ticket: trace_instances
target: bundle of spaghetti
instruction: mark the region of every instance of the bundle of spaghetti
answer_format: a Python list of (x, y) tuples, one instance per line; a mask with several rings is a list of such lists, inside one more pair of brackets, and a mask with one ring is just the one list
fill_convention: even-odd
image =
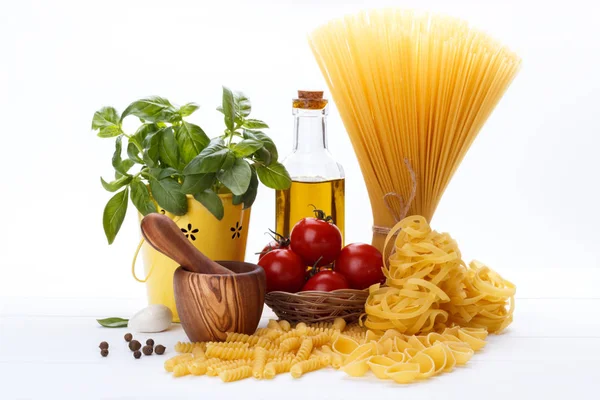
[[(486, 34), (457, 19), (445, 16), (395, 9), (367, 11), (328, 22), (310, 34), (309, 43), (338, 109), (358, 159), (369, 194), (375, 224), (373, 244), (381, 251), (386, 230), (406, 215), (419, 214), (430, 220), (447, 185), (483, 125), (518, 72), (521, 58)], [(412, 172), (403, 165), (406, 158), (411, 164), (417, 182), (414, 186)], [(416, 185), (416, 194), (410, 195)]]
[(487, 267), (475, 261), (467, 268), (461, 257), (457, 244), (448, 234), (433, 231), (423, 216), (412, 216), (404, 219), (394, 226), (386, 238), (385, 247), (394, 239), (394, 249), (383, 269), (386, 280), (386, 286), (374, 285), (369, 288), (369, 296), (365, 305), (366, 318), (363, 324), (375, 333), (383, 334), (387, 329), (394, 329), (400, 333), (410, 335), (440, 331), (453, 324), (465, 327), (484, 328), (491, 332), (499, 332), (511, 324), (514, 305), (515, 286)]

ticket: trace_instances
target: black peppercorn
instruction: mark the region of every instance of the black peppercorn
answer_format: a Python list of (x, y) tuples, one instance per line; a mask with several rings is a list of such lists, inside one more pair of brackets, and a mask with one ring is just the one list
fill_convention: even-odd
[(146, 345), (153, 346), (154, 346), (154, 340), (150, 338), (151, 339), (147, 339), (146, 344)]
[(126, 333), (124, 336), (125, 341), (129, 342), (131, 341), (133, 337), (131, 333)]
[(141, 348), (141, 344), (140, 342), (136, 340), (131, 340), (133, 341), (129, 342), (129, 347), (131, 351), (137, 351)]
[(134, 358), (139, 359), (141, 357), (141, 353), (138, 349), (136, 352), (135, 350), (133, 354)]
[(165, 350), (166, 350), (165, 346), (158, 344), (155, 348), (155, 352), (157, 355), (161, 355), (164, 354)]
[(153, 347), (148, 345), (146, 346), (144, 346), (142, 350), (144, 354), (144, 355), (148, 356), (152, 354), (153, 352)]
[(102, 349), (100, 353), (102, 357), (106, 357), (109, 353), (108, 349)]
[(99, 348), (102, 350), (107, 349), (109, 348), (109, 344), (105, 341), (103, 341), (99, 344)]

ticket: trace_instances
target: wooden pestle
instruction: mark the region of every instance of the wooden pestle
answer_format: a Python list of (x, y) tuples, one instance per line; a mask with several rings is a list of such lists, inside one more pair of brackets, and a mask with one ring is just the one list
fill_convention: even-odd
[(141, 229), (144, 239), (155, 249), (178, 263), (185, 269), (189, 271), (204, 274), (235, 274), (232, 271), (220, 265), (207, 257), (192, 245), (174, 222), (170, 218), (165, 215), (157, 213), (152, 213), (145, 216), (141, 222)]

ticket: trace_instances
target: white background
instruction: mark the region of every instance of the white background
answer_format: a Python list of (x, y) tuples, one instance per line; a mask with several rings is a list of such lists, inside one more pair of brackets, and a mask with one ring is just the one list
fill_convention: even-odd
[[(193, 100), (203, 107), (192, 119), (213, 136), (221, 130), (222, 120), (214, 108), (220, 103), (221, 83), (247, 93), (253, 102), (253, 116), (267, 121), (282, 155), (290, 151), (292, 131), (291, 100), (297, 89), (317, 89), (325, 86), (307, 45), (306, 34), (318, 23), (354, 10), (379, 4), (398, 5), (443, 12), (471, 21), (514, 49), (524, 59), (522, 71), (480, 134), (446, 192), (433, 221), (435, 229), (452, 232), (467, 259), (478, 258), (498, 270), (562, 267), (599, 267), (598, 247), (600, 215), (598, 193), (599, 102), (600, 95), (598, 2), (588, 1), (412, 1), (377, 2), (293, 1), (63, 1), (1, 1), (0, 10), (0, 139), (2, 178), (0, 193), (0, 296), (89, 297), (144, 297), (144, 287), (130, 278), (130, 263), (139, 235), (133, 206), (113, 246), (107, 246), (101, 224), (102, 210), (110, 195), (101, 188), (99, 176), (112, 177), (113, 140), (99, 139), (89, 130), (94, 111), (107, 104), (122, 110), (130, 101), (149, 95), (161, 95), (180, 105)], [(331, 151), (347, 170), (347, 241), (370, 241), (371, 213), (359, 167), (334, 106), (329, 121)], [(253, 210), (247, 257), (251, 262), (267, 238), (262, 233), (274, 224), (274, 193), (262, 188)]]

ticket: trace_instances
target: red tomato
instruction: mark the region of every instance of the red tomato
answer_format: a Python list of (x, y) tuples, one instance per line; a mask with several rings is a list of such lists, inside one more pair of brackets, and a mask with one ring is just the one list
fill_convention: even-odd
[(334, 261), (340, 252), (342, 245), (342, 238), (340, 230), (335, 225), (320, 219), (310, 217), (301, 219), (293, 228), (290, 235), (291, 249), (303, 259), (306, 265), (312, 265), (321, 266), (329, 264)]
[(259, 254), (259, 260), (261, 259), (269, 252), (276, 249), (283, 248), (287, 247), (288, 245), (276, 240), (273, 240), (267, 244)]
[(360, 243), (352, 243), (343, 248), (335, 262), (335, 270), (345, 276), (349, 284), (352, 289), (365, 289), (373, 284), (383, 282), (384, 276), (382, 271), (383, 261), (381, 253), (374, 247), (368, 244)]
[(304, 282), (305, 265), (301, 258), (289, 249), (276, 249), (269, 252), (260, 259), (258, 263), (265, 271), (266, 275), (266, 292), (276, 291), (296, 292), (301, 289)]
[(327, 292), (339, 289), (348, 289), (349, 287), (348, 283), (345, 277), (341, 274), (334, 271), (329, 270), (325, 270), (319, 272), (307, 281), (302, 288), (302, 291), (314, 290), (321, 291), (327, 291)]

